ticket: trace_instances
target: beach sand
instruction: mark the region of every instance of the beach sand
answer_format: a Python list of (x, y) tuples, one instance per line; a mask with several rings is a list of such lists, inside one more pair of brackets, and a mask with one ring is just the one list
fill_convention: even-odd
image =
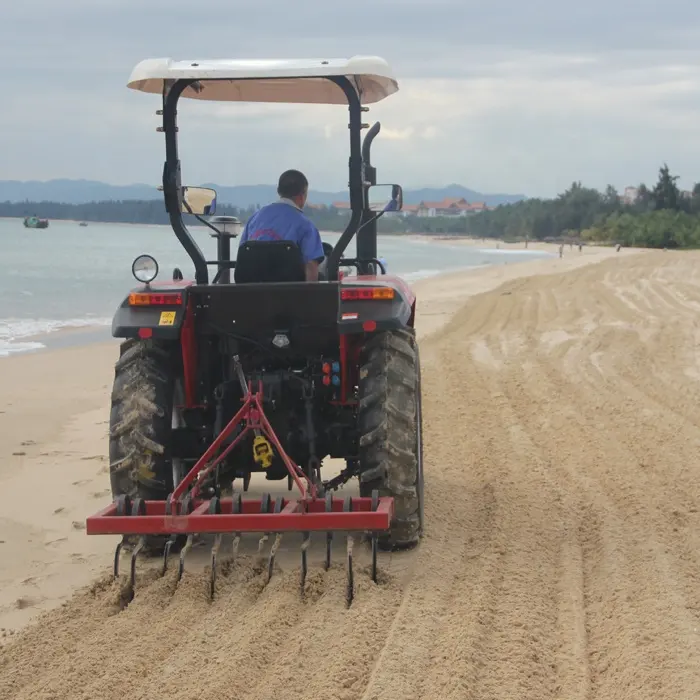
[(207, 601), (206, 552), (192, 552), (183, 581), (175, 588), (173, 571), (160, 580), (144, 562), (134, 602), (120, 610), (120, 588), (109, 576), (115, 538), (85, 536), (84, 518), (110, 501), (107, 462), (108, 406), (117, 342), (6, 358), (0, 361), (0, 475), (3, 503), (0, 520), (0, 626), (5, 630), (0, 659), (0, 700), (99, 698), (285, 699), (554, 698), (695, 698), (700, 696), (700, 466), (700, 363), (697, 352), (700, 299), (700, 253), (584, 248), (582, 253), (565, 249), (564, 257), (477, 270), (416, 282), (424, 387), (426, 537), (413, 552), (381, 556), (381, 585), (371, 583), (359, 557), (354, 605), (345, 610), (343, 543), (338, 541), (334, 568), (322, 571), (320, 543), (312, 552), (306, 599), (298, 591), (298, 541), (285, 536), (278, 571), (266, 587), (250, 556), (219, 579), (215, 602)]

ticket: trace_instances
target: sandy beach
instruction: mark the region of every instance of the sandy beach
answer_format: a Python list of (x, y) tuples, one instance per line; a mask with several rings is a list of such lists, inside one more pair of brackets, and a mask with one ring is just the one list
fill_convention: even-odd
[(0, 478), (4, 503), (0, 515), (0, 700), (148, 698), (261, 700), (272, 696), (301, 700), (488, 699), (700, 698), (700, 466), (700, 376), (698, 314), (700, 307), (700, 253), (566, 248), (563, 258), (521, 262), (416, 282), (424, 389), (426, 536), (416, 551), (382, 556), (383, 579), (375, 586), (358, 566), (355, 602), (345, 610), (343, 556), (329, 572), (322, 571), (318, 551), (311, 557), (310, 594), (302, 601), (298, 591), (298, 543), (286, 543), (277, 573), (266, 587), (252, 563), (243, 563), (221, 578), (215, 602), (207, 600), (206, 554), (195, 553), (181, 585), (143, 573), (134, 602), (121, 611), (118, 586), (109, 577), (115, 538), (85, 536), (84, 518), (110, 500), (107, 467), (107, 419), (117, 341), (0, 359)]

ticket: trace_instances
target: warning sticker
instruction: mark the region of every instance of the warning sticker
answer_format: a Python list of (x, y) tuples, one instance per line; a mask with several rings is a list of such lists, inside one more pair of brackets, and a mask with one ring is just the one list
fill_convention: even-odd
[(355, 320), (359, 318), (359, 314), (357, 313), (343, 313), (341, 317), (342, 320)]
[(176, 311), (164, 311), (160, 313), (159, 326), (170, 326), (174, 325), (176, 315)]

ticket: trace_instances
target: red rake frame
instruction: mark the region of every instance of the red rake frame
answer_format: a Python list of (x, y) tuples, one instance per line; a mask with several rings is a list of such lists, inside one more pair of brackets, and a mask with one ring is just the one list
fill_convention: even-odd
[[(286, 454), (265, 415), (262, 407), (263, 395), (261, 381), (253, 394), (251, 382), (241, 408), (176, 488), (166, 501), (134, 499), (132, 512), (121, 513), (118, 500), (86, 519), (86, 534), (91, 535), (187, 535), (213, 533), (275, 532), (366, 531), (375, 533), (389, 530), (394, 510), (393, 497), (371, 498), (367, 497), (345, 498), (332, 497), (318, 498), (316, 487), (311, 480)], [(254, 499), (229, 498), (219, 499), (198, 499), (200, 480), (212, 471), (250, 431), (258, 431), (266, 436), (282, 459), (301, 496), (297, 499), (278, 499), (273, 513), (270, 498)], [(244, 430), (215, 458), (216, 453), (241, 422)]]

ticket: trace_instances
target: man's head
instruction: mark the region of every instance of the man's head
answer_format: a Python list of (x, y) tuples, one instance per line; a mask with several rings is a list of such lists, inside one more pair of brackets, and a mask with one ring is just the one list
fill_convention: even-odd
[(308, 180), (300, 171), (294, 170), (287, 170), (280, 176), (277, 191), (279, 196), (294, 201), (299, 208), (303, 208), (306, 202), (308, 191)]

